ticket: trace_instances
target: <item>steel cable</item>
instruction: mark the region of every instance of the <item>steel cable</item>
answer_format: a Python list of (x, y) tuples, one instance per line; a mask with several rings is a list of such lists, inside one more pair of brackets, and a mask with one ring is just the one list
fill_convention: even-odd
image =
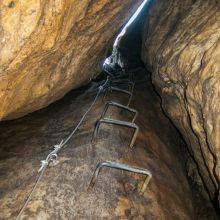
[(95, 104), (101, 93), (102, 93), (109, 81), (109, 77), (108, 76), (104, 83), (100, 86), (98, 87), (98, 91), (92, 103), (85, 113), (84, 114), (76, 126), (66, 139), (61, 141), (60, 144), (54, 146), (54, 149), (47, 155), (46, 159), (41, 161), (41, 166), (39, 170), (37, 171), (40, 173), (37, 178), (35, 183), (34, 186), (29, 194), (18, 215), (15, 220), (19, 220), (30, 201), (39, 183), (43, 177), (44, 174), (46, 169), (50, 162), (56, 163), (55, 162), (57, 161), (58, 153), (65, 144), (67, 144), (67, 143), (76, 132), (79, 128), (83, 122), (85, 118)]

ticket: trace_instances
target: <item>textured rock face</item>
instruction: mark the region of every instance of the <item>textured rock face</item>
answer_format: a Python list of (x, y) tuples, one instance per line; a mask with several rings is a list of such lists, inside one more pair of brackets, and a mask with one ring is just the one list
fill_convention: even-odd
[[(188, 144), (190, 154), (192, 155), (197, 165), (197, 170), (201, 177), (201, 182), (205, 187), (211, 199), (218, 205), (220, 173), (220, 2), (212, 0), (202, 0), (198, 1), (186, 0), (185, 1), (177, 0), (168, 1), (164, 0), (155, 0), (150, 9), (145, 28), (142, 57), (147, 67), (151, 69), (153, 73), (153, 81), (162, 98), (162, 103), (165, 110), (174, 123), (180, 130)], [(193, 174), (192, 168), (190, 173)]]
[(69, 90), (83, 84), (96, 74), (99, 64), (104, 57), (106, 49), (109, 42), (122, 24), (137, 8), (141, 0), (81, 0), (63, 1), (57, 0), (49, 1), (47, 0), (13, 1), (4, 0), (0, 2), (0, 104), (0, 120), (16, 118), (43, 107), (62, 97)]
[[(183, 220), (190, 219), (202, 219), (204, 218), (194, 218), (194, 210), (191, 191), (179, 159), (179, 155), (174, 148), (179, 145), (178, 138), (172, 138), (171, 133), (178, 137), (175, 129), (161, 111), (159, 99), (153, 91), (150, 83), (138, 79), (131, 104), (139, 113), (136, 122), (140, 129), (135, 145), (132, 150), (128, 147), (133, 131), (120, 126), (102, 125), (100, 128), (98, 138), (95, 144), (91, 144), (95, 121), (99, 119), (107, 100), (114, 100), (123, 104), (127, 103), (128, 96), (118, 93), (109, 93), (103, 101), (101, 96), (78, 131), (66, 146), (58, 154), (59, 163), (55, 166), (48, 167), (21, 219), (102, 219), (136, 219), (140, 220), (173, 219)], [(51, 151), (53, 145), (58, 143), (70, 133), (94, 99), (94, 94), (83, 93), (77, 94), (75, 90), (60, 101), (44, 109), (17, 120), (0, 123), (0, 201), (1, 219), (8, 220), (15, 219), (35, 181), (41, 160)], [(144, 176), (124, 171), (103, 168), (93, 189), (89, 193), (87, 189), (93, 172), (98, 162), (107, 160), (124, 163), (148, 169), (154, 174), (146, 191), (142, 196), (138, 191), (144, 182)], [(130, 120), (132, 115), (120, 113), (117, 108), (110, 108), (105, 116), (121, 120)], [(209, 217), (204, 219), (214, 219)]]

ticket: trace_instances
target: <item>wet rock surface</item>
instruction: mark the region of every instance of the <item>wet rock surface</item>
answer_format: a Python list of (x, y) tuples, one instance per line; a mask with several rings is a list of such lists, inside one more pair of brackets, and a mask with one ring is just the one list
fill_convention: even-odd
[(194, 1), (190, 0), (183, 1), (177, 0), (168, 1), (162, 0), (155, 0), (149, 10), (145, 27), (142, 51), (142, 58), (145, 64), (152, 72), (153, 82), (161, 96), (163, 107), (166, 113), (180, 131), (187, 143), (189, 153), (192, 157), (192, 161), (188, 163), (188, 173), (199, 185), (204, 187), (215, 206), (219, 207), (220, 171), (220, 84), (220, 2), (213, 0), (198, 0)]
[(17, 118), (46, 106), (62, 97), (70, 90), (86, 83), (98, 73), (109, 43), (122, 24), (127, 20), (140, 4), (141, 0), (84, 0), (62, 1), (56, 0), (52, 1), (44, 0), (43, 1), (37, 0), (22, 1), (14, 0), (4, 0), (0, 2), (0, 104), (0, 120), (4, 120)]
[[(138, 77), (131, 106), (140, 112), (135, 124), (141, 128), (132, 151), (128, 146), (133, 132), (129, 129), (119, 127), (103, 125), (100, 129), (99, 138), (94, 145), (90, 143), (95, 121), (99, 118), (104, 106), (105, 101), (110, 100), (118, 101), (124, 104), (128, 101), (127, 96), (115, 93), (109, 94), (104, 101), (100, 98), (95, 106), (89, 114), (82, 126), (74, 137), (59, 154), (59, 164), (53, 167), (48, 167), (43, 178), (32, 199), (24, 213), (21, 219), (144, 219), (194, 219), (193, 201), (191, 191), (181, 164), (181, 154), (176, 150), (180, 147), (179, 137), (175, 129), (161, 111), (159, 97), (154, 93), (150, 83)], [(47, 108), (17, 120), (0, 123), (0, 201), (1, 219), (12, 219), (17, 215), (27, 195), (30, 191), (35, 181), (40, 160), (44, 159), (51, 149), (53, 145), (58, 143), (62, 138), (66, 137), (93, 100), (94, 94), (87, 94), (82, 90), (69, 93), (65, 98)], [(86, 191), (93, 172), (97, 163), (105, 160), (115, 161), (149, 169), (152, 173), (153, 177), (144, 195), (140, 195), (138, 191), (144, 181), (144, 177), (136, 174), (103, 168), (96, 184), (91, 192)], [(106, 116), (119, 119), (130, 120), (129, 115), (110, 108)]]

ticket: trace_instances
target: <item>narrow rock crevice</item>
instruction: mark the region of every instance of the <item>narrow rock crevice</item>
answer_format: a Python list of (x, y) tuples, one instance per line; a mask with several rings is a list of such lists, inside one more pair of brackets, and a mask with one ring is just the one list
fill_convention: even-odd
[[(210, 199), (219, 212), (219, 159), (219, 116), (219, 85), (219, 47), (220, 31), (219, 8), (220, 6), (218, 1), (186, 1), (182, 4), (177, 0), (168, 2), (159, 0), (154, 2), (147, 14), (147, 25), (144, 32), (146, 33), (143, 38), (142, 57), (143, 61), (152, 73), (153, 82), (163, 101), (163, 107), (166, 113), (180, 131), (186, 141), (190, 152), (199, 169), (197, 177), (194, 177), (196, 182), (206, 189)], [(156, 14), (158, 19), (154, 19)], [(195, 166), (192, 162), (191, 167)]]
[[(97, 88), (104, 89), (74, 135), (58, 154), (58, 163), (50, 163), (46, 167), (44, 175), (19, 219), (182, 219), (219, 219), (219, 173), (219, 106), (219, 79), (220, 5), (218, 0), (189, 0), (119, 1), (92, 0), (57, 3), (45, 2), (26, 5), (22, 2), (1, 2), (0, 25), (0, 100), (2, 104), (0, 108), (0, 172), (0, 201), (1, 219), (15, 219), (25, 202), (39, 174), (40, 163), (62, 139), (68, 137), (96, 97)], [(125, 127), (106, 124), (101, 124), (97, 138), (93, 141), (94, 128), (100, 118), (103, 108), (108, 101), (114, 101), (124, 105), (128, 104), (128, 94), (109, 90), (104, 87), (99, 87), (109, 75), (112, 80), (118, 74), (126, 74), (122, 78), (136, 82), (129, 107), (138, 111), (138, 116), (134, 122), (139, 129), (133, 148), (128, 147), (134, 131)], [(100, 172), (97, 181), (89, 192), (88, 187), (97, 164), (105, 161), (110, 161), (146, 169), (153, 174), (146, 191), (142, 195), (139, 191), (144, 181), (144, 176), (135, 173), (104, 168)], [(132, 118), (128, 111), (110, 107), (105, 117), (130, 122)], [(27, 22), (13, 24), (14, 31), (8, 25), (13, 14)], [(134, 21), (128, 26), (131, 17), (140, 6), (144, 6)], [(129, 90), (130, 86), (118, 85), (122, 89)]]

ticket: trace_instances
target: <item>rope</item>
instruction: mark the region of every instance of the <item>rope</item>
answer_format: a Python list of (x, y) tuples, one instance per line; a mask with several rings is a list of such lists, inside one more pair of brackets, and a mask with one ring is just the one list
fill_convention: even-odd
[(28, 196), (28, 197), (19, 213), (17, 217), (16, 216), (16, 220), (19, 220), (23, 213), (30, 201), (32, 197), (32, 196), (34, 193), (37, 187), (43, 176), (46, 169), (46, 166), (44, 166), (42, 170), (41, 171), (41, 172), (36, 181), (33, 188), (32, 189), (29, 195)]
[(40, 173), (36, 180), (35, 184), (27, 198), (18, 215), (15, 220), (19, 220), (30, 201), (36, 189), (44, 174), (47, 167), (52, 161), (53, 165), (56, 165), (58, 162), (57, 157), (58, 159), (58, 153), (61, 149), (71, 138), (76, 132), (79, 128), (83, 122), (88, 113), (89, 113), (96, 102), (101, 93), (105, 88), (109, 81), (109, 77), (107, 77), (107, 78), (103, 84), (104, 85), (102, 85), (98, 87), (98, 91), (92, 103), (85, 113), (84, 114), (81, 119), (78, 123), (74, 129), (65, 140), (62, 140), (59, 145), (54, 145), (54, 149), (48, 154), (45, 160), (41, 160), (41, 165), (39, 171), (38, 169), (38, 173)]

